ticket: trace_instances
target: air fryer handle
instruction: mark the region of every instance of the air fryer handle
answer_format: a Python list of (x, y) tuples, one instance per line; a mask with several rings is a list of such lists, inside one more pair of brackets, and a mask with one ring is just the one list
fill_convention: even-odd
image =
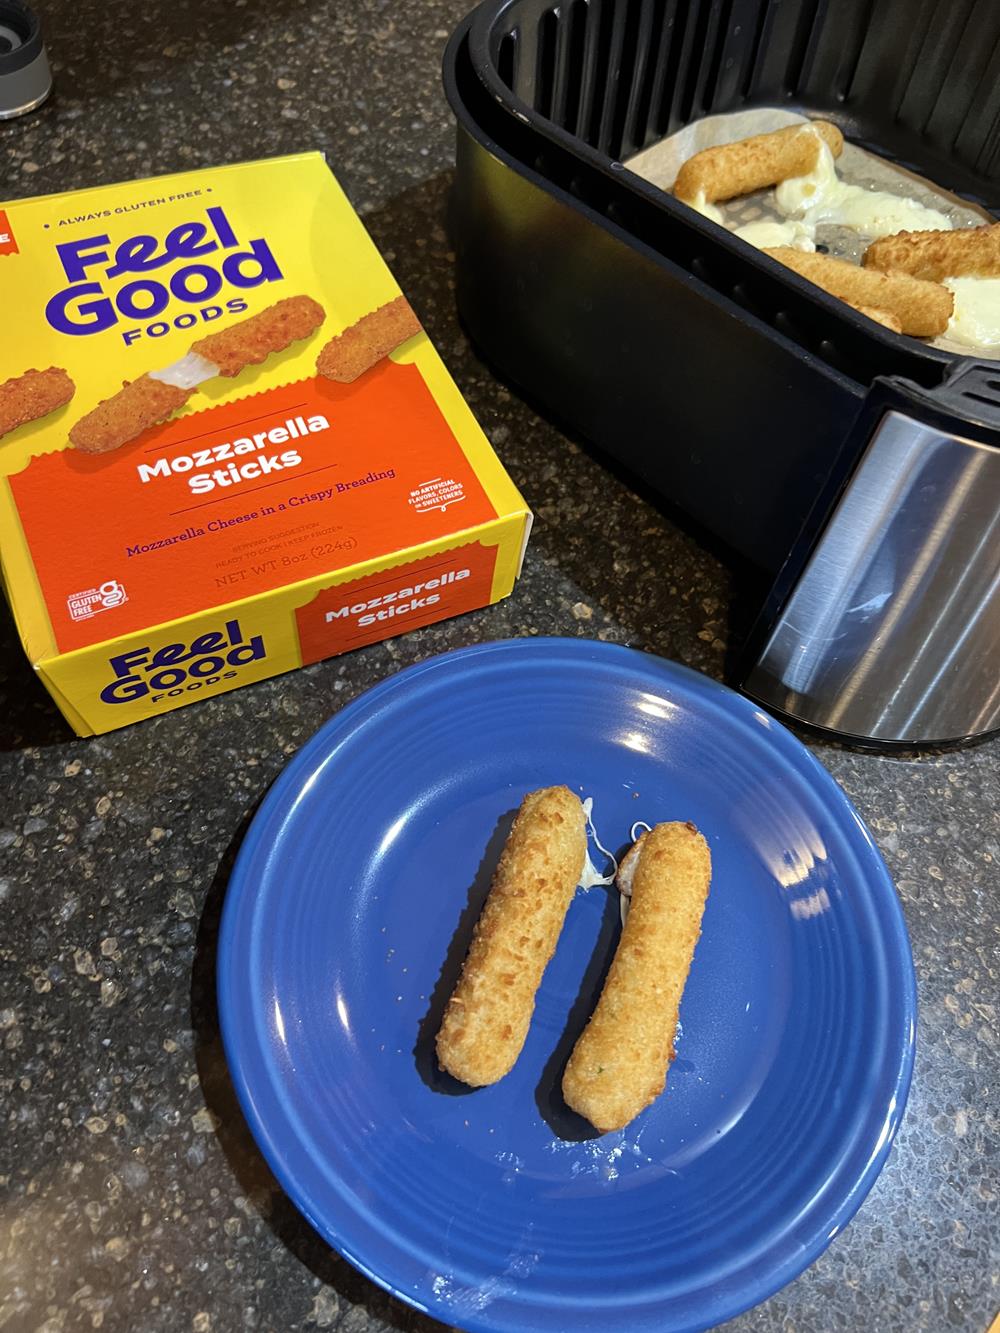
[(851, 478), (832, 511), (781, 608), (774, 615), (742, 684), (747, 693), (774, 710), (847, 739), (887, 746), (950, 743), (984, 735), (1000, 727), (1000, 449), (891, 409), (882, 415)]

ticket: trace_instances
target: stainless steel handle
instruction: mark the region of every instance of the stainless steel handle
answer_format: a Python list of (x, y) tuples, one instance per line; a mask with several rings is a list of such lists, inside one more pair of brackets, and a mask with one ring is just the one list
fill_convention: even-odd
[(773, 628), (763, 652), (744, 683), (746, 693), (807, 723), (871, 740), (925, 744), (983, 734), (1000, 726), (1000, 450), (946, 433), (891, 411), (885, 416)]

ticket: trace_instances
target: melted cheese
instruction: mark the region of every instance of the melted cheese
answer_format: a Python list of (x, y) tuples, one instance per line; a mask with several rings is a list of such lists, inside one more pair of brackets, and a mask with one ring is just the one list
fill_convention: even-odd
[(723, 213), (716, 205), (706, 201), (703, 191), (699, 191), (693, 200), (689, 202), (690, 207), (718, 225), (724, 225)]
[(583, 802), (588, 837), (592, 839), (596, 848), (606, 857), (612, 868), (609, 874), (601, 875), (593, 864), (588, 847), (585, 853), (585, 858), (578, 885), (585, 890), (598, 886), (606, 886), (613, 883), (618, 870), (618, 863), (612, 853), (601, 844), (593, 822), (593, 797), (587, 797)]
[(748, 223), (735, 229), (734, 234), (757, 248), (789, 247), (808, 252), (815, 251), (814, 229), (811, 225), (797, 220), (790, 220), (783, 223), (775, 221), (764, 220)]
[(775, 206), (784, 216), (797, 218), (808, 225), (823, 223), (846, 226), (873, 240), (904, 230), (951, 230), (953, 222), (945, 215), (910, 198), (849, 185), (838, 179), (832, 154), (825, 142), (816, 134), (819, 151), (816, 165), (810, 173), (781, 182), (775, 189)]
[(1000, 348), (1000, 278), (968, 277), (947, 278), (944, 283), (954, 295), (954, 310), (944, 336), (966, 346), (982, 348)]

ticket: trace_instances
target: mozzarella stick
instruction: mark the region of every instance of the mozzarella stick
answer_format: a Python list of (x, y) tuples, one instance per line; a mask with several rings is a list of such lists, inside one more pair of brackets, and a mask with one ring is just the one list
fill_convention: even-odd
[(850, 304), (887, 311), (899, 321), (901, 332), (923, 337), (934, 336), (944, 332), (952, 313), (954, 302), (952, 293), (941, 285), (898, 273), (886, 274), (823, 255), (803, 252), (788, 247), (768, 248), (764, 252), (831, 294)]
[(256, 314), (198, 340), (191, 345), (191, 352), (216, 365), (219, 375), (232, 378), (249, 366), (262, 363), (269, 355), (283, 351), (294, 342), (308, 338), (322, 323), (326, 315), (323, 307), (311, 297), (301, 295), (281, 300)]
[(863, 254), (862, 263), (865, 268), (888, 272), (901, 272), (923, 280), (940, 282), (949, 277), (971, 276), (1000, 277), (1000, 223), (973, 228), (948, 231), (903, 231), (874, 241)]
[(554, 950), (571, 900), (582, 874), (586, 853), (586, 820), (581, 800), (565, 787), (553, 787), (527, 794), (523, 800), (502, 853), (459, 980), (445, 1010), (436, 1045), (440, 1066), (461, 1081), (475, 1087), (492, 1084), (509, 1072), (522, 1050), (534, 1008), (536, 992)]
[(644, 834), (621, 862), (618, 885), (627, 890), (631, 881), (631, 906), (597, 1007), (575, 1046), (563, 1076), (562, 1089), (566, 1103), (602, 1132), (621, 1129), (654, 1101), (664, 1089), (668, 1067), (672, 1059), (681, 998), (699, 934), (711, 873), (710, 853), (705, 839), (691, 823), (666, 823)]
[(57, 366), (43, 371), (31, 369), (0, 384), (0, 438), (21, 426), (40, 419), (70, 401), (75, 394), (75, 385), (65, 370)]
[(839, 157), (843, 148), (843, 135), (834, 125), (823, 121), (814, 121), (703, 150), (690, 158), (681, 167), (674, 185), (674, 196), (686, 203), (723, 201), (777, 184), (792, 177), (806, 174), (816, 166), (819, 150), (817, 136), (826, 142), (834, 157)]
[(320, 352), (317, 363), (317, 372), (334, 381), (348, 384), (353, 382), (408, 339), (421, 331), (420, 321), (404, 297), (401, 296), (366, 315), (339, 335), (330, 340)]
[(901, 322), (892, 312), (885, 310), (861, 304), (850, 303), (856, 310), (875, 322), (880, 324), (892, 331), (898, 333), (902, 332)]
[(70, 429), (69, 440), (79, 450), (93, 455), (114, 450), (135, 439), (148, 429), (165, 421), (188, 400), (194, 389), (181, 389), (144, 375), (131, 382), (126, 382), (118, 393), (102, 401)]

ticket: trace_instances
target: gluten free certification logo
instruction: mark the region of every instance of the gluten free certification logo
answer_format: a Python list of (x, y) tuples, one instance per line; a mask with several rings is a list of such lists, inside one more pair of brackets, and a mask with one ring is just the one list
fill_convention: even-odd
[(124, 586), (118, 580), (112, 579), (104, 582), (100, 585), (71, 595), (67, 599), (67, 608), (73, 621), (86, 620), (103, 611), (111, 610), (124, 604), (129, 600)]

